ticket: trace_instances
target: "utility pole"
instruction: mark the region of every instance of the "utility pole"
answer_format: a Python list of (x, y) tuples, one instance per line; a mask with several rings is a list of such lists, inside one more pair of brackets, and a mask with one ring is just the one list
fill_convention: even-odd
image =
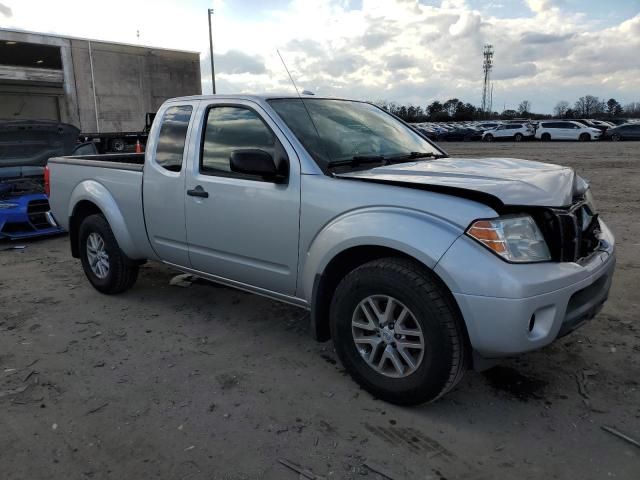
[(493, 46), (485, 43), (483, 51), (483, 65), (484, 79), (482, 101), (482, 111), (486, 114), (492, 102), (491, 79), (490, 75), (493, 65), (493, 54), (494, 56)]
[(211, 17), (215, 11), (212, 9), (208, 9), (208, 18), (209, 30), (210, 50), (211, 72), (212, 90), (212, 94), (216, 94), (215, 78), (214, 61), (213, 49), (212, 26)]

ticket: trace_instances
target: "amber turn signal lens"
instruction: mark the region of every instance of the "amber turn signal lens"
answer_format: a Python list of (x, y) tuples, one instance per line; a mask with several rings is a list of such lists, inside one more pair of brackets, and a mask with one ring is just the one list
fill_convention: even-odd
[(534, 220), (529, 215), (506, 215), (492, 220), (478, 220), (472, 223), (467, 230), (466, 234), (506, 260), (513, 262), (547, 261), (551, 259), (548, 248), (541, 233)]

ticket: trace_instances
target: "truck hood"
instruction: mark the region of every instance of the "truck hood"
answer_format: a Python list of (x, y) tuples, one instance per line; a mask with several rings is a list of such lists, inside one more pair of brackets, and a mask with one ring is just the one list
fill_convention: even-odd
[(494, 207), (509, 205), (514, 206), (531, 206), (564, 207), (571, 205), (573, 197), (584, 193), (589, 186), (571, 168), (531, 161), (507, 158), (443, 158), (439, 159), (398, 164), (379, 167), (368, 170), (336, 174), (337, 177), (393, 184), (438, 191), (477, 199)]
[(75, 126), (54, 121), (40, 120), (0, 120), (0, 167), (44, 167), (49, 158), (59, 156), (70, 155), (76, 145), (79, 131)]

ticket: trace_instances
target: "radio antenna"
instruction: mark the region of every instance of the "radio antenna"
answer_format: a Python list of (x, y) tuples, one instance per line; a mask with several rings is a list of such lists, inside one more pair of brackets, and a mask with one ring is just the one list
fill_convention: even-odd
[(295, 82), (279, 50), (276, 50), (281, 61), (289, 77), (291, 82), (293, 85), (296, 92), (302, 101), (302, 98)]
[(320, 135), (311, 115), (302, 96), (299, 91), (297, 86), (279, 50), (276, 50), (285, 69), (303, 106), (316, 133), (319, 139)]

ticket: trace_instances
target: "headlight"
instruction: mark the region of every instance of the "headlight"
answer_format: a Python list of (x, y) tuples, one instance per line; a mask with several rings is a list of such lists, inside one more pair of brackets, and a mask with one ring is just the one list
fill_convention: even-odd
[(0, 200), (0, 210), (7, 209), (11, 209), (19, 207), (19, 204), (15, 203), (5, 202), (1, 202)]
[(539, 262), (551, 260), (548, 247), (540, 230), (533, 219), (528, 215), (508, 215), (494, 219), (474, 221), (465, 233), (504, 259), (510, 262)]

